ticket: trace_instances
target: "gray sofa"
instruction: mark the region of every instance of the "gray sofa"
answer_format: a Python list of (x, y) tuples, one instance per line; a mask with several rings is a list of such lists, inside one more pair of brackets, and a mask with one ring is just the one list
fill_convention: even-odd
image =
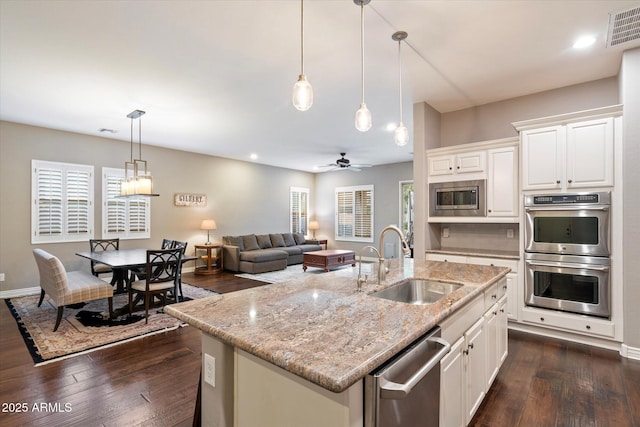
[(319, 244), (307, 244), (303, 233), (277, 233), (275, 234), (263, 234), (257, 235), (253, 234), (238, 236), (223, 236), (223, 265), (225, 270), (248, 273), (260, 273), (283, 269), (290, 265), (303, 263), (303, 253), (323, 249)]

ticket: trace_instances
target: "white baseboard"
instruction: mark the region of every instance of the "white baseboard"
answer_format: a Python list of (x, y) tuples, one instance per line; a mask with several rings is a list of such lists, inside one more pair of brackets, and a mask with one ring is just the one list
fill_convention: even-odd
[(640, 360), (640, 348), (635, 347), (631, 347), (625, 344), (622, 344), (620, 352), (621, 356), (631, 359), (636, 360)]
[(13, 298), (32, 295), (36, 295), (40, 294), (40, 286), (35, 287), (19, 289), (3, 291), (0, 291), (0, 298), (2, 299)]

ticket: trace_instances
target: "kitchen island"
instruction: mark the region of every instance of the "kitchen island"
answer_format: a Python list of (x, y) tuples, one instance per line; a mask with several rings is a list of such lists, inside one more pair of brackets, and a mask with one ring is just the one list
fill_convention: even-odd
[[(357, 266), (321, 274), (311, 274), (303, 279), (264, 286), (169, 306), (164, 311), (203, 331), (203, 371), (202, 404), (203, 425), (237, 426), (244, 425), (292, 425), (297, 418), (304, 425), (362, 425), (362, 378), (445, 319), (461, 309), (506, 275), (509, 268), (403, 259), (389, 262), (390, 269), (383, 284), (364, 283), (361, 293), (356, 291)], [(435, 303), (427, 305), (411, 305), (374, 297), (369, 294), (399, 282), (406, 278), (418, 278), (464, 285)]]

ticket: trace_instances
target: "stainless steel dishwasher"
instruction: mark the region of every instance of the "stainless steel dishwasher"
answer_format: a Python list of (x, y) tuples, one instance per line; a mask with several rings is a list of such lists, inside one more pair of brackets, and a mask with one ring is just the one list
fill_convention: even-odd
[(440, 327), (436, 327), (417, 340), (400, 353), (373, 372), (365, 377), (365, 409), (365, 427), (390, 427), (395, 426), (410, 427), (414, 426), (427, 427), (439, 426), (440, 388), (440, 361), (450, 350), (450, 344), (440, 337)]

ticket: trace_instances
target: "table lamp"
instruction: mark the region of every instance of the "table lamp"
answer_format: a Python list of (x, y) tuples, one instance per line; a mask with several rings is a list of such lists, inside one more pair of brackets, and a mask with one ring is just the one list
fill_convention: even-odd
[(316, 230), (320, 229), (319, 228), (319, 224), (318, 221), (310, 221), (308, 228), (313, 231), (313, 239), (316, 239)]
[(215, 220), (211, 219), (204, 219), (201, 224), (200, 229), (205, 230), (207, 230), (207, 240), (206, 245), (210, 245), (211, 244), (210, 239), (210, 230), (214, 230), (217, 229), (217, 228)]

